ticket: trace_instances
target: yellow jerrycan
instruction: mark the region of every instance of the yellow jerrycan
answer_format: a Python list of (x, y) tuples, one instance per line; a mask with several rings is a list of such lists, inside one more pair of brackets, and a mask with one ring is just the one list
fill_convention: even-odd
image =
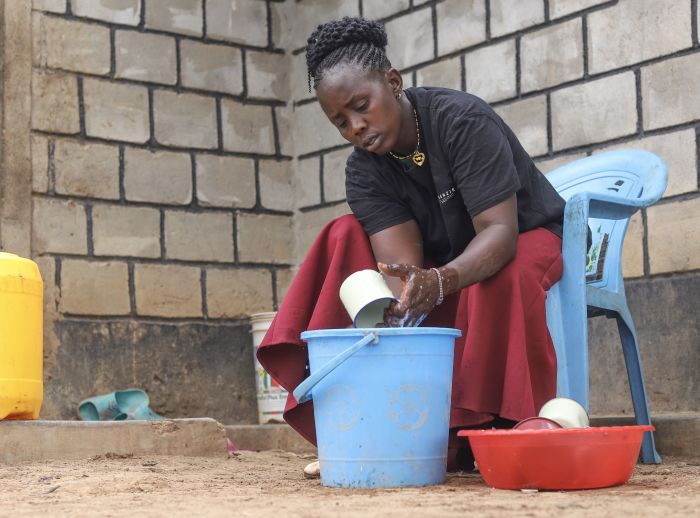
[(13, 254), (0, 252), (0, 419), (37, 419), (43, 399), (43, 284), (39, 270), (35, 262)]

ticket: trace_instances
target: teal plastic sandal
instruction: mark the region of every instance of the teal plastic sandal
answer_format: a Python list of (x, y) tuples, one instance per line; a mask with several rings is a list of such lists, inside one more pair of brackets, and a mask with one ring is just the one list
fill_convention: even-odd
[(89, 398), (81, 401), (78, 407), (78, 415), (81, 420), (91, 421), (128, 420), (127, 414), (121, 411), (118, 406), (113, 392), (108, 394)]
[(83, 400), (78, 407), (78, 415), (82, 420), (91, 421), (126, 420), (161, 420), (165, 418), (156, 413), (149, 407), (150, 401), (148, 396), (142, 389), (133, 389), (118, 390), (104, 395), (96, 396)]
[(161, 420), (165, 418), (155, 413), (150, 407), (150, 400), (148, 395), (142, 389), (128, 389), (114, 392), (117, 404), (121, 412), (127, 414), (129, 420)]

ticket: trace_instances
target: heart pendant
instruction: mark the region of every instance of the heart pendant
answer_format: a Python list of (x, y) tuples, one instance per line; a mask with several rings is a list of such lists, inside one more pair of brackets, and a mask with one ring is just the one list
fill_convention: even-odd
[(416, 152), (412, 155), (412, 159), (415, 164), (420, 167), (422, 166), (425, 160), (425, 154), (421, 152)]

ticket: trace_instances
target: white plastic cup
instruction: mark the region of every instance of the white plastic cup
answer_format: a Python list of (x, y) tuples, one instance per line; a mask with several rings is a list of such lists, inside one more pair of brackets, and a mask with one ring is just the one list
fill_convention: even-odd
[(340, 287), (340, 297), (343, 304), (353, 322), (353, 326), (357, 328), (373, 328), (384, 321), (384, 311), (392, 301), (397, 301), (381, 274), (375, 270), (367, 269), (358, 271), (347, 277)]
[(288, 392), (276, 383), (259, 362), (257, 358), (257, 351), (276, 314), (275, 312), (267, 312), (250, 315), (251, 330), (253, 342), (253, 353), (255, 373), (256, 390), (259, 424), (273, 423), (284, 423), (283, 414)]
[(589, 417), (584, 407), (579, 403), (572, 399), (561, 397), (557, 397), (546, 402), (540, 410), (538, 416), (550, 419), (558, 423), (564, 428), (589, 428)]

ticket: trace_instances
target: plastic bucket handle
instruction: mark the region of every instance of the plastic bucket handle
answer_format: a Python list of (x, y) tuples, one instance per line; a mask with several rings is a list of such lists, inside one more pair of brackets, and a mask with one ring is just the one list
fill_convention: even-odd
[(378, 343), (379, 338), (376, 333), (370, 332), (363, 338), (344, 351), (342, 352), (322, 366), (319, 370), (308, 377), (294, 389), (293, 394), (298, 403), (303, 403), (311, 398), (311, 389), (331, 372), (345, 361), (351, 356), (368, 344), (372, 343), (374, 344)]

